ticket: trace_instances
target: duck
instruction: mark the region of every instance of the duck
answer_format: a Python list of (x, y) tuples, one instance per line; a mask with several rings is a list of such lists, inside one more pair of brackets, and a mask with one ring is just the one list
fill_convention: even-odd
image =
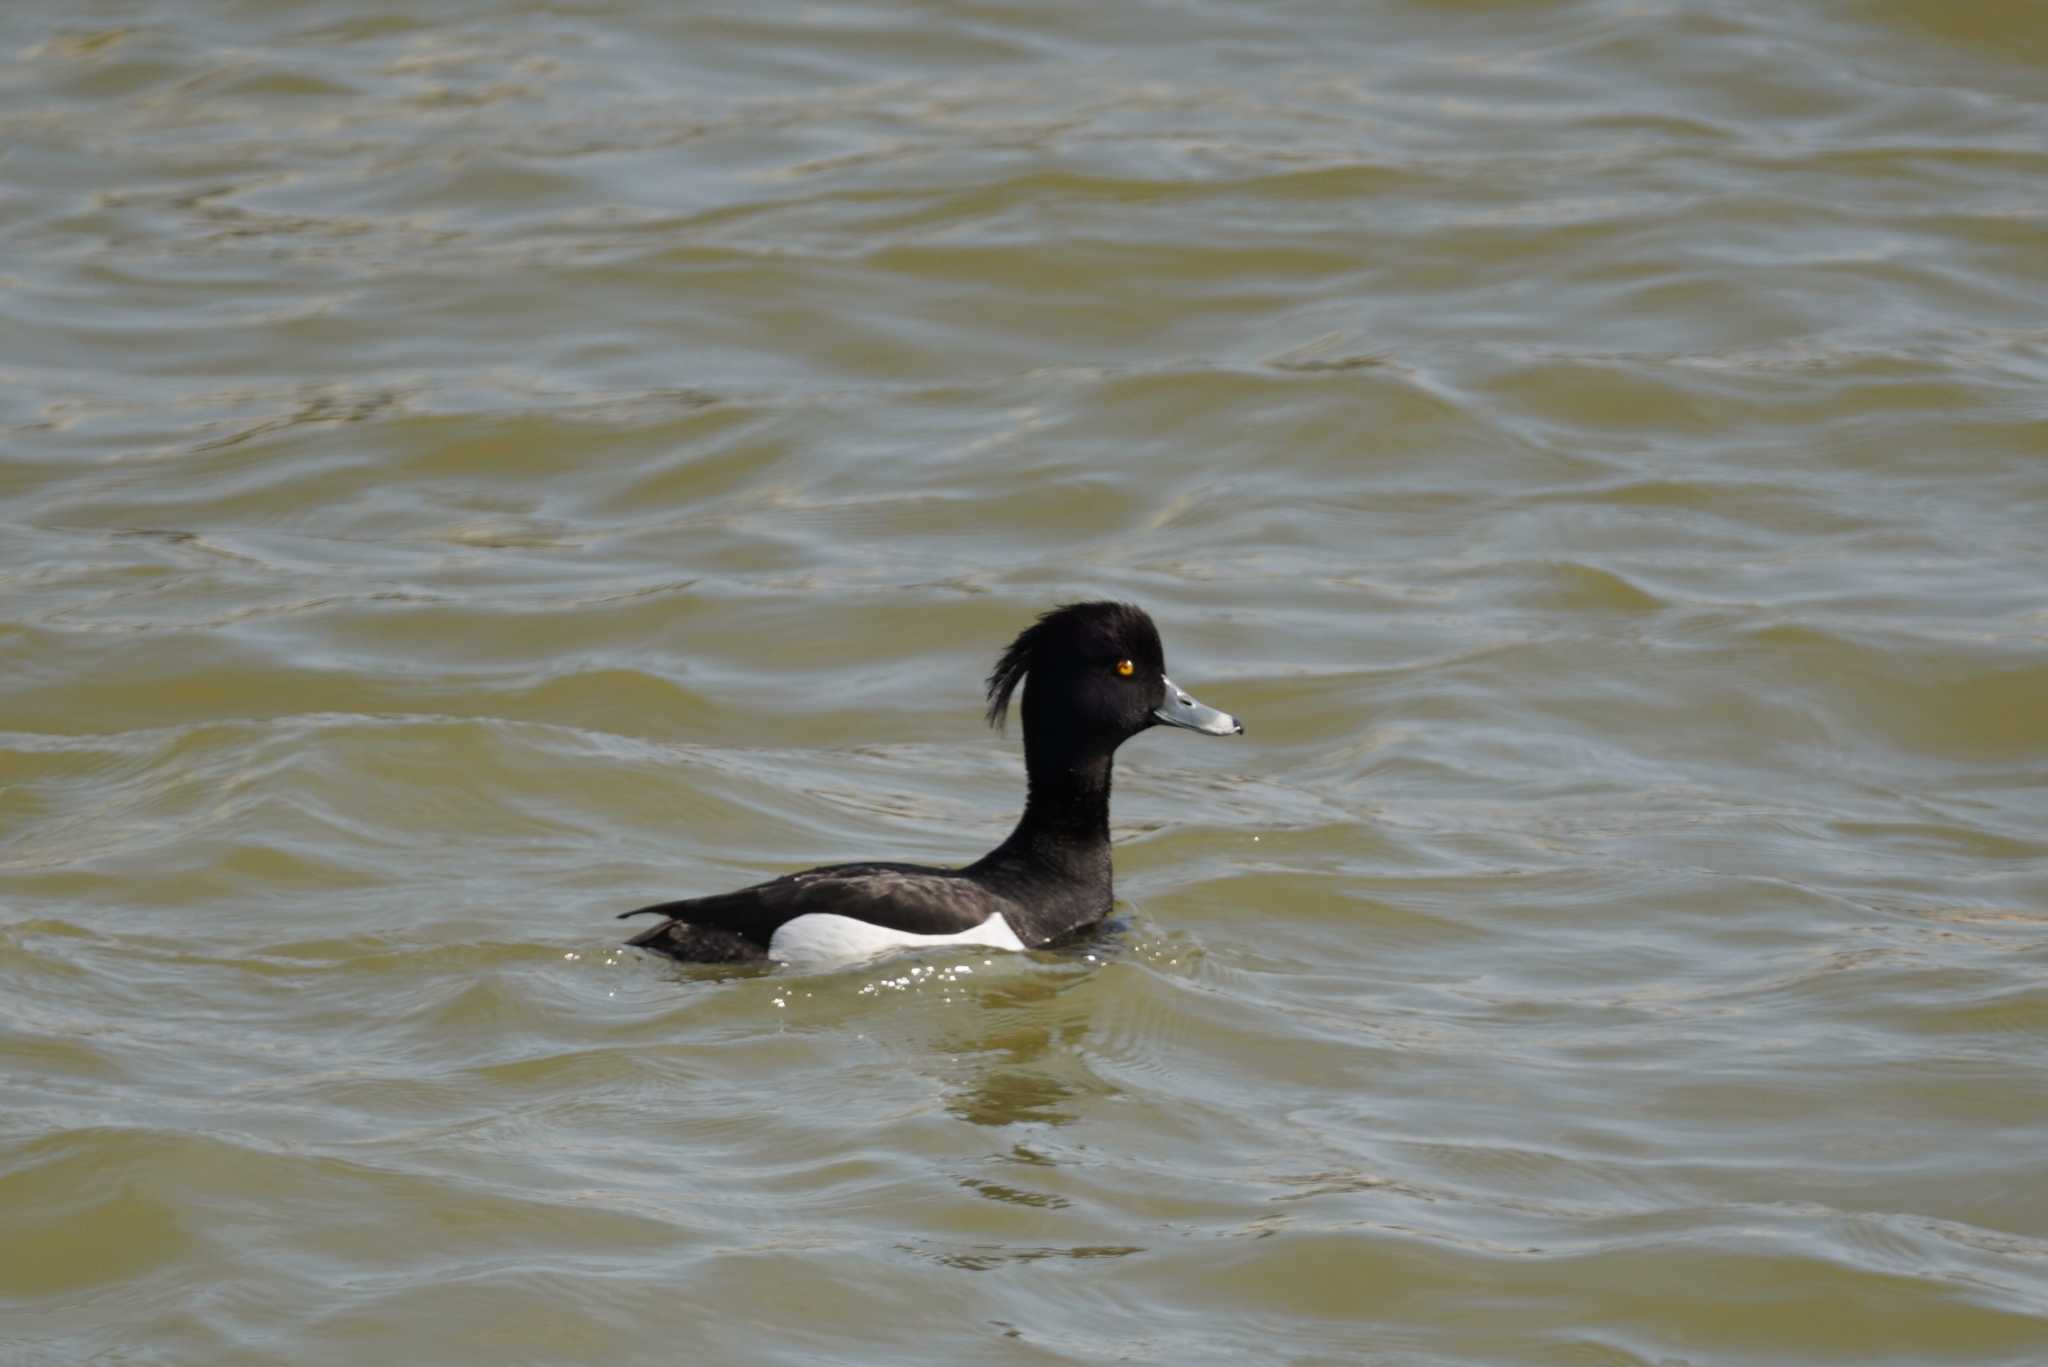
[(1018, 951), (1044, 948), (1079, 938), (1112, 914), (1113, 886), (1109, 816), (1113, 757), (1124, 741), (1157, 726), (1214, 736), (1243, 735), (1239, 719), (1195, 700), (1168, 677), (1159, 630), (1146, 611), (1128, 602), (1094, 601), (1063, 604), (1047, 610), (1014, 638), (986, 678), (986, 721), (1000, 732), (1019, 686), (1027, 791), (1022, 815), (1007, 838), (973, 863), (951, 868), (898, 862), (854, 862), (811, 868), (737, 890), (639, 907), (618, 917), (661, 916), (662, 920), (625, 943), (685, 963), (746, 964), (824, 971), (913, 947), (959, 945)]

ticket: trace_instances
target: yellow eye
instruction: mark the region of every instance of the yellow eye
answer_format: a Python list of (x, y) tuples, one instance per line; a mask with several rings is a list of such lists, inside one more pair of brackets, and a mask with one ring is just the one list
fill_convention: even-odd
[(1122, 677), (1130, 677), (1134, 671), (1134, 663), (1129, 659), (1123, 659), (1118, 661), (1114, 667), (1117, 674)]

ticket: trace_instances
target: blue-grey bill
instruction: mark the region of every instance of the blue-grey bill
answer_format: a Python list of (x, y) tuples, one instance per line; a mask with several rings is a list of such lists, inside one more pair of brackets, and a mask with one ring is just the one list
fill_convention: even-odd
[(1235, 717), (1201, 703), (1177, 687), (1169, 678), (1165, 678), (1166, 701), (1153, 712), (1154, 717), (1162, 723), (1217, 736), (1243, 734), (1245, 728)]

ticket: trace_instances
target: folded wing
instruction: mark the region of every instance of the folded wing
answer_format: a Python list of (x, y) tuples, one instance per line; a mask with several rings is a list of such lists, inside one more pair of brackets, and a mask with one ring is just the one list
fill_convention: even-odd
[(1003, 900), (975, 882), (944, 871), (904, 864), (860, 863), (816, 868), (731, 892), (653, 905), (622, 914), (626, 917), (657, 914), (671, 919), (628, 942), (671, 953), (686, 940), (695, 953), (730, 936), (731, 958), (747, 957), (746, 946), (764, 951), (777, 929), (789, 920), (812, 913), (836, 914), (864, 921), (884, 929), (919, 935), (952, 935), (971, 930), (1005, 909)]

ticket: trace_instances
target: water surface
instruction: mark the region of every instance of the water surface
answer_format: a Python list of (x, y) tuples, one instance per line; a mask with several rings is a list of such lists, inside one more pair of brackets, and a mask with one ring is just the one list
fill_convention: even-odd
[[(2029, 3), (820, 4), (688, 13), (640, 0), (521, 4), (91, 0), (0, 17), (0, 1363), (832, 1362), (2037, 1363), (2048, 1357), (2048, 104), (2048, 27)], [(1117, 926), (1073, 953), (909, 958), (822, 977), (696, 973), (622, 951), (612, 912), (834, 859), (970, 859), (1015, 819), (1021, 764), (979, 721), (978, 681), (1010, 634), (1050, 602), (1109, 594), (1160, 618), (1175, 679), (1249, 723), (1242, 741), (1148, 733), (1119, 762)]]

